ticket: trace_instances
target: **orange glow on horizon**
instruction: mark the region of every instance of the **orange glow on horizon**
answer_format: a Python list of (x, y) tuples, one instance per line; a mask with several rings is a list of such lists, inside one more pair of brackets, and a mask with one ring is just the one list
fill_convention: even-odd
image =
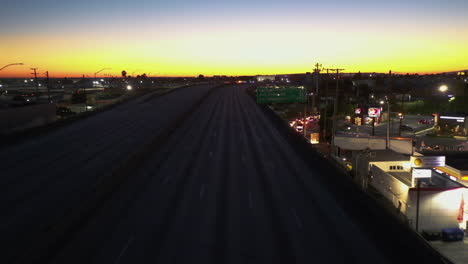
[[(12, 66), (0, 72), (0, 77), (31, 77), (29, 68), (38, 67), (41, 74), (48, 70), (51, 77), (79, 77), (83, 75), (93, 77), (95, 72), (103, 68), (113, 68), (102, 72), (98, 75), (110, 74), (119, 77), (122, 70), (126, 70), (128, 75), (147, 74), (154, 76), (172, 76), (225, 75), (229, 76), (304, 73), (312, 70), (314, 63), (319, 62), (326, 67), (338, 67), (346, 69), (345, 72), (388, 72), (428, 74), (468, 69), (468, 28), (464, 32), (435, 30), (429, 34), (415, 30), (378, 32), (373, 28), (357, 31), (349, 31), (337, 28), (333, 30), (320, 28), (311, 30), (309, 25), (291, 28), (287, 25), (270, 25), (263, 27), (251, 28), (247, 31), (239, 29), (224, 30), (219, 27), (204, 28), (190, 32), (178, 31), (162, 33), (154, 32), (111, 32), (103, 34), (97, 32), (87, 34), (85, 39), (81, 34), (64, 33), (59, 37), (52, 34), (39, 34), (6, 38), (0, 42), (0, 66), (15, 62), (23, 62), (25, 66)], [(432, 36), (437, 35), (437, 42)]]

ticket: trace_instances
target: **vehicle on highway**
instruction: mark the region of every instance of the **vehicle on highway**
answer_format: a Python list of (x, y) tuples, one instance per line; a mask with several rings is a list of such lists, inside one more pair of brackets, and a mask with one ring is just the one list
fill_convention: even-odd
[(69, 108), (65, 107), (58, 107), (56, 111), (56, 115), (62, 118), (72, 116), (74, 116), (76, 113), (70, 110)]

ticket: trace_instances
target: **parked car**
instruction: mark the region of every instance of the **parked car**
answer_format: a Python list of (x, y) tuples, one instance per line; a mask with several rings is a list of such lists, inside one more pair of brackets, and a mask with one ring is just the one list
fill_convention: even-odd
[(407, 125), (401, 125), (401, 131), (412, 132), (415, 130), (411, 127)]
[(418, 121), (420, 122), (418, 123), (423, 124), (430, 124), (434, 121), (426, 119), (422, 119)]

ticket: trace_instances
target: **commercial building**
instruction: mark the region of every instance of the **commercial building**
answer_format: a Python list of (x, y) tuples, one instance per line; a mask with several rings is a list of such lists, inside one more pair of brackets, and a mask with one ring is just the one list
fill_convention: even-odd
[(464, 113), (451, 114), (447, 113), (439, 113), (435, 115), (435, 127), (438, 135), (450, 136), (467, 137), (468, 135), (468, 122), (467, 118), (468, 114)]
[(367, 188), (373, 189), (377, 191), (396, 208), (397, 213), (404, 216), (410, 226), (419, 230), (439, 230), (455, 227), (465, 229), (468, 216), (465, 211), (464, 199), (468, 196), (468, 190), (465, 185), (455, 179), (439, 173), (439, 167), (445, 167), (445, 156), (424, 156), (418, 153), (411, 155), (401, 154), (391, 150), (374, 150), (355, 153), (353, 159), (353, 170), (355, 174), (355, 180)]

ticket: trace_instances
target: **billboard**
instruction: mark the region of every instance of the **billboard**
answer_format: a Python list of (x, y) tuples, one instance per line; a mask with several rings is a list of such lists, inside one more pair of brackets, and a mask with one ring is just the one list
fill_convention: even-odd
[(431, 178), (432, 173), (431, 169), (413, 169), (412, 174), (413, 179), (422, 178)]
[(445, 165), (445, 156), (416, 156), (418, 157), (412, 156), (410, 160), (411, 166), (411, 167), (416, 168), (425, 168), (444, 167)]
[(380, 108), (379, 108), (372, 107), (368, 109), (368, 116), (371, 117), (378, 117), (380, 116), (380, 112), (381, 112)]

